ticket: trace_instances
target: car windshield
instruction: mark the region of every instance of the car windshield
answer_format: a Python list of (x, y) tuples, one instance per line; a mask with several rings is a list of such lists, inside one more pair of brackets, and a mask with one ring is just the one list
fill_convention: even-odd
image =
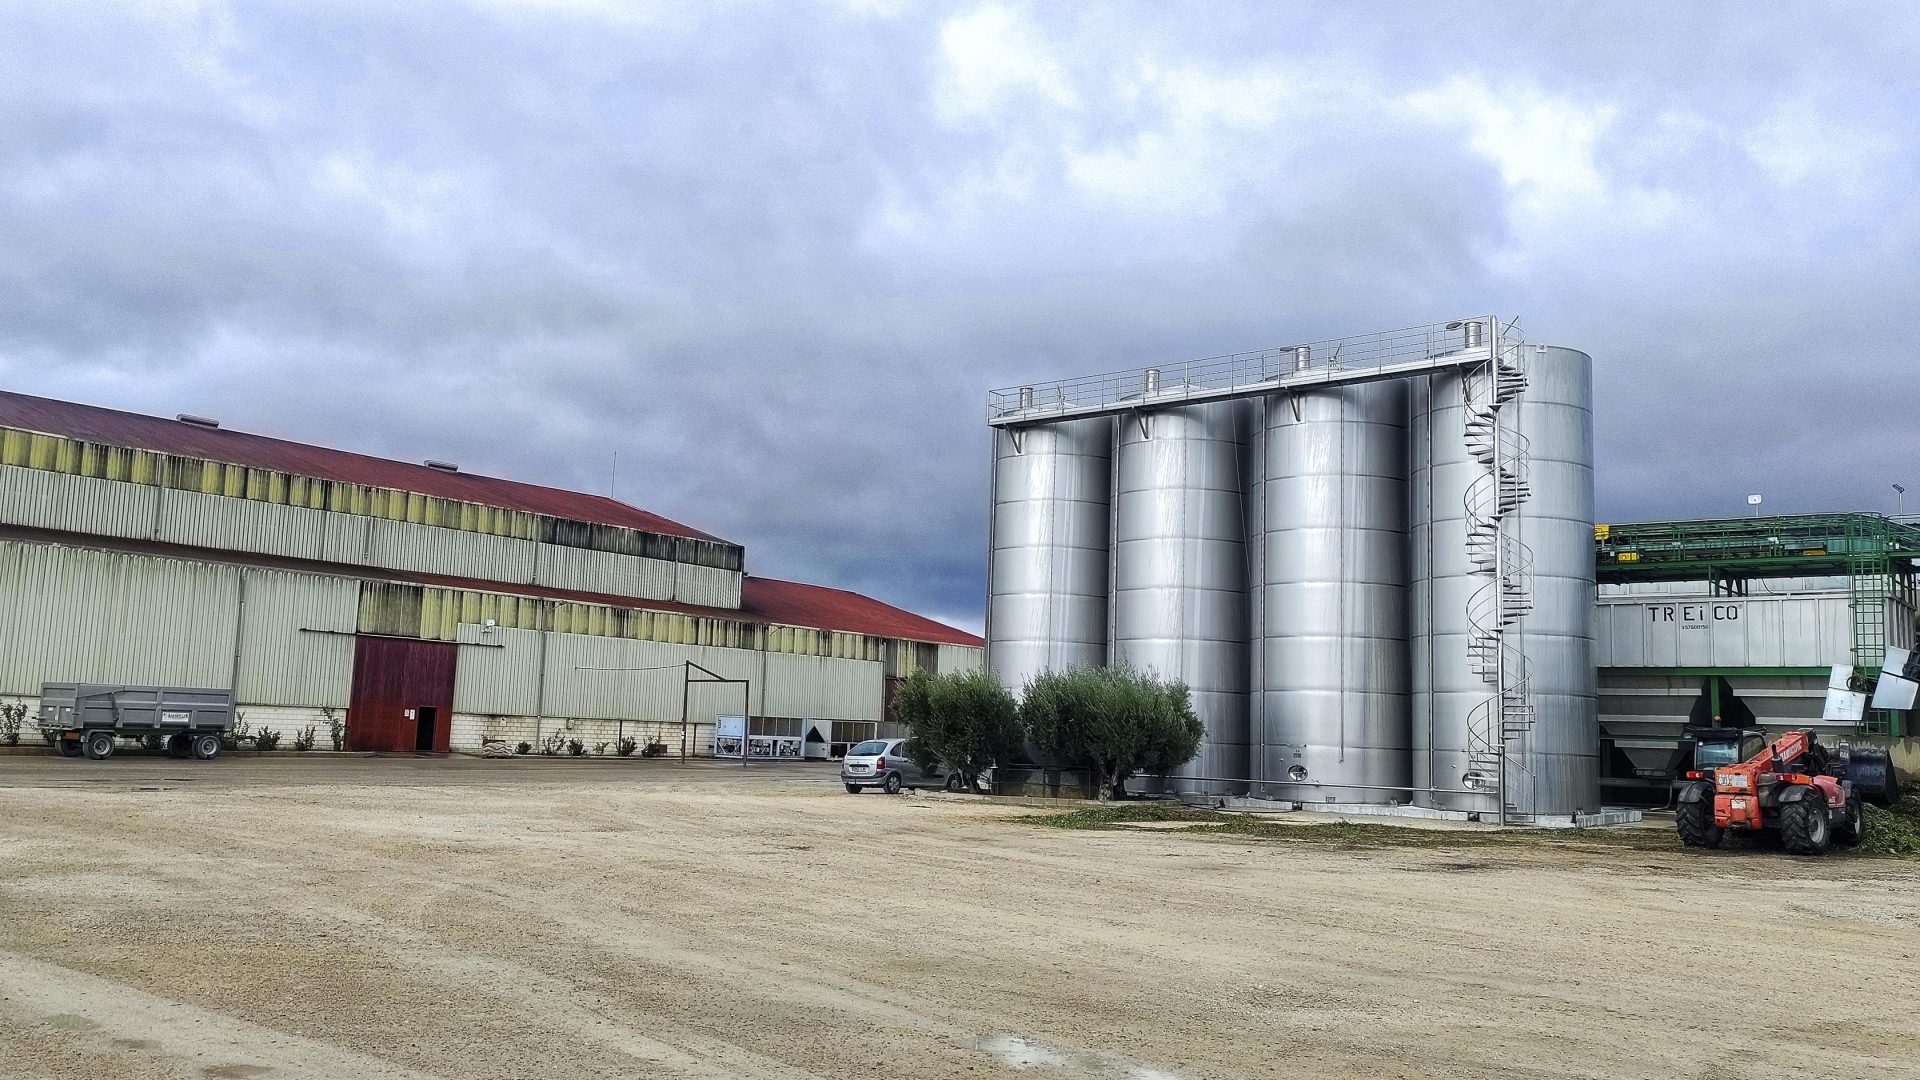
[(1707, 768), (1731, 765), (1738, 762), (1738, 744), (1733, 742), (1701, 742), (1696, 745), (1694, 756), (1695, 768)]
[(876, 756), (884, 753), (887, 745), (885, 741), (866, 741), (855, 746), (848, 752), (848, 756)]

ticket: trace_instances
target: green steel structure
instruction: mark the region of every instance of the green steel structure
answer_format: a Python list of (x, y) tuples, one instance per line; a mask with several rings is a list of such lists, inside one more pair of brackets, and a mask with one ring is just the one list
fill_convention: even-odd
[[(1717, 595), (1745, 596), (1753, 578), (1843, 577), (1848, 580), (1852, 609), (1854, 666), (1857, 674), (1871, 680), (1878, 675), (1887, 643), (1888, 602), (1895, 598), (1914, 606), (1916, 561), (1920, 561), (1920, 526), (1869, 512), (1678, 521), (1596, 526), (1596, 578), (1602, 584), (1702, 580)], [(1862, 734), (1900, 734), (1898, 715), (1876, 710), (1862, 724)]]

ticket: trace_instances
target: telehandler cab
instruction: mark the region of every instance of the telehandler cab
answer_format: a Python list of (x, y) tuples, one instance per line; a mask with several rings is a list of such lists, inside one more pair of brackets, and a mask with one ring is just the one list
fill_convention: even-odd
[(1812, 731), (1792, 731), (1768, 744), (1763, 732), (1733, 728), (1708, 728), (1696, 732), (1692, 766), (1676, 784), (1676, 825), (1681, 842), (1691, 847), (1718, 847), (1728, 829), (1777, 832), (1786, 851), (1799, 855), (1824, 855), (1836, 841), (1845, 846), (1857, 845), (1862, 837), (1862, 800), (1885, 806), (1899, 799), (1898, 783), (1886, 750), (1872, 747), (1824, 747)]

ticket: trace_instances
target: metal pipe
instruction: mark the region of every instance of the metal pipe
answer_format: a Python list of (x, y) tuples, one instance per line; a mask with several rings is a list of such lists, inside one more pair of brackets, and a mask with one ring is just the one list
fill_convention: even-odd
[(1488, 793), (1483, 789), (1423, 787), (1402, 785), (1372, 785), (1332, 782), (1277, 780), (1250, 780), (1243, 778), (1231, 778), (1162, 774), (1133, 773), (1128, 779), (1141, 778), (1237, 784), (1250, 784), (1258, 786), (1300, 786), (1350, 788), (1376, 790), (1479, 795)]

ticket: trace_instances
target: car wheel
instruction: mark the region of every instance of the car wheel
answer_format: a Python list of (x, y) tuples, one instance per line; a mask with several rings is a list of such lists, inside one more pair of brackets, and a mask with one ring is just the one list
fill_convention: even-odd
[(1780, 815), (1780, 836), (1784, 847), (1792, 855), (1815, 856), (1825, 854), (1833, 842), (1829, 811), (1822, 793), (1815, 789), (1802, 798), (1782, 808)]
[(192, 746), (193, 757), (203, 760), (211, 760), (219, 755), (221, 748), (221, 742), (219, 736), (212, 734), (201, 734), (193, 737)]
[(891, 795), (898, 794), (903, 790), (903, 784), (899, 773), (890, 773), (887, 777), (883, 785), (883, 789), (886, 793)]
[(111, 757), (115, 748), (115, 735), (108, 731), (92, 731), (85, 736), (84, 743), (86, 757), (96, 760), (101, 760)]
[(55, 745), (59, 754), (66, 757), (82, 757), (84, 752), (80, 740), (63, 738), (56, 739)]
[(959, 773), (950, 773), (947, 777), (944, 786), (944, 790), (951, 792), (959, 792), (964, 790), (965, 786)]
[(166, 748), (171, 756), (177, 758), (190, 758), (192, 754), (192, 741), (189, 735), (182, 733), (175, 733), (167, 738)]
[(860, 785), (850, 784), (844, 784), (847, 793), (852, 794), (860, 794), (863, 789)]

